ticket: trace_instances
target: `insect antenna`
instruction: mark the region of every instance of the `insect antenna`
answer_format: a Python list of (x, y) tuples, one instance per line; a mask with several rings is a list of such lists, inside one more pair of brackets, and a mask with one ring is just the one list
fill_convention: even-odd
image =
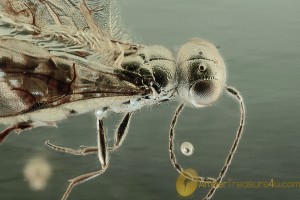
[(205, 198), (202, 200), (206, 200), (211, 199), (219, 185), (222, 181), (227, 172), (227, 171), (235, 153), (241, 139), (245, 123), (245, 108), (243, 99), (238, 90), (233, 87), (229, 86), (226, 86), (226, 91), (231, 95), (236, 98), (240, 105), (240, 123), (232, 146), (227, 157), (223, 167), (222, 168), (221, 172), (220, 172), (215, 184), (213, 186), (209, 191)]
[(174, 143), (175, 133), (174, 128), (177, 122), (177, 120), (180, 114), (184, 107), (184, 104), (180, 104), (177, 108), (173, 116), (173, 118), (171, 122), (169, 136), (169, 153), (171, 161), (175, 169), (186, 178), (187, 178), (195, 182), (206, 182), (211, 183), (216, 181), (215, 179), (207, 177), (207, 178), (202, 177), (198, 176), (194, 176), (186, 172), (184, 172), (182, 167), (177, 163), (176, 158), (174, 151)]
[(226, 91), (231, 95), (236, 98), (239, 103), (240, 107), (240, 123), (232, 146), (228, 154), (224, 164), (221, 170), (217, 179), (209, 178), (205, 178), (198, 176), (194, 176), (185, 172), (183, 172), (183, 168), (177, 163), (176, 158), (174, 151), (174, 141), (175, 133), (174, 128), (177, 122), (178, 117), (183, 109), (184, 108), (184, 104), (180, 104), (177, 108), (174, 114), (173, 118), (171, 122), (169, 136), (169, 148), (170, 158), (173, 165), (176, 170), (186, 178), (196, 182), (204, 182), (213, 183), (211, 188), (203, 200), (207, 200), (211, 199), (222, 181), (225, 176), (230, 165), (237, 148), (239, 143), (242, 136), (243, 131), (245, 123), (245, 108), (243, 99), (239, 92), (234, 88), (229, 86), (226, 86)]

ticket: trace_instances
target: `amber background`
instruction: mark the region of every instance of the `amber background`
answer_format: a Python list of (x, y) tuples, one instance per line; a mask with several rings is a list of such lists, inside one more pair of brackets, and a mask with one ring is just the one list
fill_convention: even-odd
[[(182, 43), (195, 36), (209, 39), (219, 46), (228, 67), (228, 84), (237, 87), (243, 94), (247, 108), (247, 116), (245, 134), (227, 176), (236, 181), (268, 181), (273, 178), (277, 181), (300, 181), (300, 163), (299, 159), (300, 143), (299, 125), (300, 115), (300, 78), (300, 36), (300, 2), (296, 0), (281, 1), (277, 0), (232, 0), (222, 1), (200, 0), (123, 0), (121, 4), (123, 21), (136, 40), (145, 44), (161, 44), (176, 51)], [(57, 144), (75, 148), (81, 145), (95, 144), (95, 122), (92, 113), (60, 123), (58, 128), (40, 128), (17, 136), (12, 134), (0, 148), (0, 200), (12, 200), (59, 199), (67, 184), (67, 180), (73, 177), (93, 170), (97, 168), (97, 158), (92, 156), (80, 157), (60, 154), (47, 149), (42, 143), (47, 139)], [(134, 115), (129, 134), (121, 149), (111, 154), (110, 168), (104, 175), (77, 187), (71, 195), (70, 200), (86, 200), (137, 199), (141, 200), (166, 199), (182, 199), (176, 194), (175, 185), (177, 174), (169, 161), (168, 150), (168, 130), (170, 121), (177, 104), (173, 102), (161, 106), (143, 109)], [(237, 104), (225, 94), (214, 106), (200, 110), (186, 109), (180, 119), (177, 128), (176, 149), (185, 141), (193, 143), (195, 151), (192, 157), (185, 157), (177, 150), (178, 158), (183, 166), (196, 169), (200, 175), (215, 177), (222, 165), (232, 142), (239, 119)], [(284, 199), (293, 200), (299, 198), (300, 189), (237, 189), (223, 188), (216, 193), (214, 200), (241, 199), (245, 200), (262, 199), (279, 200)], [(37, 155), (44, 156), (53, 167), (53, 175), (45, 191), (35, 192), (30, 190), (22, 175), (22, 170), (27, 160)], [(109, 126), (107, 130), (111, 133), (119, 118), (115, 115), (104, 122)], [(199, 189), (194, 195), (185, 199), (200, 199), (205, 193)]]

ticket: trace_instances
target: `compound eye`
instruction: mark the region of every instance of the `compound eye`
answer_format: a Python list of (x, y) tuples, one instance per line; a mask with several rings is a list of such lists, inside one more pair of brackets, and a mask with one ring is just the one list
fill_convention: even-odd
[(192, 104), (199, 107), (199, 106), (208, 105), (209, 105), (216, 101), (220, 95), (222, 91), (220, 82), (216, 80), (200, 80), (195, 83), (194, 83), (190, 89), (189, 94)]

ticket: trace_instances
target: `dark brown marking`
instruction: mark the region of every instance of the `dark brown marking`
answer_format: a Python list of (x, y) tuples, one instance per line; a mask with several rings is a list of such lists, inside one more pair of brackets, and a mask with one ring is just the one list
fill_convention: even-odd
[(61, 93), (65, 93), (70, 90), (66, 88), (69, 88), (69, 84), (63, 81), (56, 79), (50, 76), (54, 74), (52, 73), (50, 73), (50, 75), (41, 74), (32, 72), (22, 71), (24, 72), (5, 72), (8, 74), (17, 74), (24, 75), (28, 77), (33, 77), (38, 79), (42, 81), (46, 80), (48, 81), (45, 81), (48, 86), (51, 86), (48, 88), (58, 88), (60, 92)]
[(133, 72), (138, 72), (139, 67), (140, 69), (141, 64), (138, 62), (134, 61), (132, 62), (126, 62), (121, 64), (121, 67), (126, 70)]
[(4, 56), (0, 58), (0, 68), (4, 68), (8, 66), (11, 66), (12, 60), (12, 59), (6, 56)]
[[(46, 108), (51, 108), (72, 102), (97, 98), (124, 96), (128, 97), (133, 95), (143, 97), (152, 94), (151, 88), (143, 82), (143, 77), (136, 73), (121, 69), (116, 69), (112, 72), (106, 72), (100, 71), (83, 66), (78, 67), (83, 73), (77, 74), (77, 67), (77, 63), (71, 63), (68, 59), (60, 57), (42, 58), (24, 54), (7, 49), (3, 49), (4, 54), (0, 61), (0, 70), (6, 76), (1, 80), (17, 90), (15, 94), (19, 95), (21, 101), (27, 106), (21, 110), (15, 110), (15, 112), (5, 113), (4, 117), (14, 116), (39, 110)], [(13, 62), (13, 56), (22, 56), (22, 62)], [(18, 86), (11, 85), (12, 80), (17, 82)], [(99, 78), (95, 79), (92, 75), (93, 74)], [(25, 100), (22, 96), (26, 96)]]
[(118, 128), (117, 133), (117, 140), (115, 145), (118, 146), (119, 146), (120, 142), (121, 142), (123, 137), (124, 137), (124, 134), (126, 134), (126, 130), (128, 126), (130, 118), (131, 118), (132, 113), (127, 113), (125, 117), (123, 119)]
[[(25, 94), (26, 95), (22, 95), (22, 98), (23, 100), (26, 99), (28, 100), (26, 101), (25, 102), (31, 105), (32, 104), (36, 104), (37, 102), (34, 96), (35, 95), (33, 95), (29, 92), (21, 88), (13, 88), (10, 90), (18, 91)], [(31, 101), (27, 98), (30, 97), (30, 99), (33, 101)]]
[(123, 70), (115, 69), (114, 71), (118, 76), (121, 80), (124, 80), (128, 82), (138, 86), (142, 86), (143, 85), (143, 81), (141, 76), (139, 74), (125, 70)]
[(169, 101), (171, 99), (164, 99), (159, 102), (159, 103), (163, 103)]
[(129, 104), (130, 104), (130, 100), (126, 101), (122, 103), (126, 105)]
[(19, 131), (17, 132), (21, 132), (23, 130), (27, 129), (32, 128), (31, 122), (22, 122), (20, 123), (15, 125), (11, 127), (6, 128), (6, 129), (1, 132), (0, 133), (0, 146), (2, 143), (9, 134), (14, 130)]
[(160, 87), (166, 87), (168, 83), (168, 80), (167, 73), (164, 71), (159, 67), (153, 67), (153, 74), (155, 81), (156, 82), (158, 83)]
[(73, 115), (77, 114), (77, 111), (73, 110), (70, 110), (70, 114)]
[(44, 109), (49, 107), (48, 104), (39, 102), (40, 103), (37, 103), (33, 105), (29, 108), (20, 112), (17, 114), (15, 115), (22, 114), (33, 112), (39, 110)]
[(100, 143), (101, 150), (101, 154), (104, 162), (103, 165), (105, 166), (107, 165), (106, 160), (107, 162), (107, 157), (106, 142), (105, 134), (103, 125), (103, 121), (102, 120), (98, 120), (98, 131)]
[(72, 84), (74, 83), (77, 77), (75, 66), (75, 64), (74, 62), (72, 68), (73, 66), (73, 77), (70, 83), (69, 84), (69, 91), (71, 91)]
[(88, 56), (89, 55), (91, 55), (89, 53), (82, 51), (75, 51), (74, 54), (80, 57), (83, 57), (84, 58)]

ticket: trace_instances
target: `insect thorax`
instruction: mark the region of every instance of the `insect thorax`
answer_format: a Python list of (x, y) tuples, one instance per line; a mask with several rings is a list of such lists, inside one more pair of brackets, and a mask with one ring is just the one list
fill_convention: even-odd
[(176, 71), (177, 67), (172, 54), (169, 50), (161, 46), (145, 46), (139, 48), (136, 52), (125, 56), (121, 64), (121, 67), (126, 70), (138, 74), (142, 77), (143, 83), (147, 87), (152, 89), (152, 94), (139, 99), (133, 100), (126, 102), (128, 105), (117, 107), (112, 110), (119, 111), (125, 110), (127, 111), (139, 109), (146, 105), (151, 105), (166, 101), (168, 101), (174, 95), (177, 82), (177, 75)]

